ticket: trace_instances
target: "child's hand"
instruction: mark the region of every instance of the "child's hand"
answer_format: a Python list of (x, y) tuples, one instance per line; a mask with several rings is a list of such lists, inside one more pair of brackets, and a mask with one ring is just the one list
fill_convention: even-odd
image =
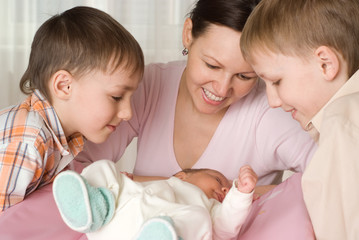
[(244, 165), (246, 166), (241, 167), (239, 174), (237, 185), (237, 188), (240, 192), (245, 193), (251, 193), (256, 185), (257, 181), (258, 178), (256, 174), (253, 170), (249, 165)]

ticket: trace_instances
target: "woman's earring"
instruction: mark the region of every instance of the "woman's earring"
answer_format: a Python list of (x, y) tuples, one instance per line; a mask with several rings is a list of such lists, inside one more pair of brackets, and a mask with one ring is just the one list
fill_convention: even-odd
[(185, 47), (182, 51), (182, 55), (184, 56), (188, 55), (188, 49), (186, 48)]

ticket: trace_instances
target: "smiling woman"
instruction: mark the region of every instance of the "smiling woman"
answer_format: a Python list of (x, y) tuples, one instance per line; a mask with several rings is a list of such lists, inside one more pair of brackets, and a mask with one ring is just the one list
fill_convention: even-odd
[(315, 145), (308, 134), (292, 119), (290, 114), (278, 109), (271, 109), (267, 101), (264, 83), (258, 79), (251, 66), (244, 60), (239, 46), (242, 29), (247, 18), (256, 4), (257, 0), (234, 0), (230, 1), (214, 0), (199, 0), (184, 21), (182, 36), (185, 57), (184, 61), (176, 61), (165, 63), (147, 64), (142, 82), (133, 97), (133, 119), (122, 123), (104, 144), (87, 143), (84, 152), (76, 159), (86, 164), (99, 159), (107, 159), (118, 161), (133, 138), (138, 138), (136, 162), (133, 171), (135, 175), (167, 177), (185, 168), (211, 168), (220, 171), (229, 179), (234, 179), (237, 175), (240, 167), (247, 164), (251, 166), (258, 175), (258, 183), (262, 185), (277, 183), (281, 181), (283, 170), (302, 172), (314, 151)]

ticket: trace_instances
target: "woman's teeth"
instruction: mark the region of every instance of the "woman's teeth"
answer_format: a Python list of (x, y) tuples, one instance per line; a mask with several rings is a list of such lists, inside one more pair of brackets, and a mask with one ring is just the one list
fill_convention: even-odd
[(216, 96), (206, 89), (203, 88), (205, 94), (207, 98), (213, 101), (217, 101), (218, 102), (223, 100), (224, 98), (225, 97), (220, 97)]

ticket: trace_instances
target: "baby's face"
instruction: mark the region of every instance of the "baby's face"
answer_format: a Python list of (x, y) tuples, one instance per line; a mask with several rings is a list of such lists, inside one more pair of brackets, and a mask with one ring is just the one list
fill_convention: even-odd
[(191, 174), (188, 174), (188, 175), (187, 179), (183, 180), (193, 184), (200, 188), (206, 195), (210, 200), (212, 198), (217, 200), (222, 203), (226, 195), (231, 187), (231, 184), (225, 176), (219, 172), (212, 170), (208, 170), (206, 171), (202, 171)]
[(292, 117), (299, 122), (304, 129), (308, 123), (327, 102), (333, 94), (329, 83), (325, 78), (321, 70), (321, 66), (314, 54), (305, 59), (295, 56), (286, 56), (282, 54), (273, 53), (268, 51), (264, 53), (256, 53), (252, 55), (253, 59), (251, 62), (253, 68), (258, 75), (266, 84), (266, 88), (268, 99), (270, 106), (274, 108), (281, 107), (287, 112), (291, 113)]

